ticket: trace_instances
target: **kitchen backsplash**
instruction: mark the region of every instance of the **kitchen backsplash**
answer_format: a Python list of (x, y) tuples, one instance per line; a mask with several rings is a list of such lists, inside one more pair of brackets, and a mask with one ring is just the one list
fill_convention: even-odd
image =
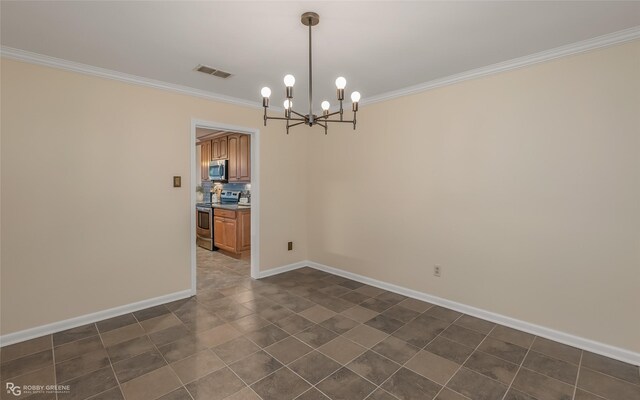
[(211, 198), (211, 192), (215, 190), (221, 186), (223, 190), (229, 190), (245, 192), (245, 194), (249, 194), (250, 198), (251, 184), (249, 183), (215, 183), (208, 181), (203, 181), (202, 184), (204, 195), (205, 193), (204, 199), (208, 202)]

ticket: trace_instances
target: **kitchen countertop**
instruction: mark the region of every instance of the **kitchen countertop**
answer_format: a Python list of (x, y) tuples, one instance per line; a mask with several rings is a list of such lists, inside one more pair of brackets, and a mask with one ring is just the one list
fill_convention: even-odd
[(199, 207), (206, 206), (210, 206), (213, 208), (218, 208), (232, 210), (241, 210), (250, 209), (251, 205), (250, 204), (246, 205), (240, 205), (236, 203), (230, 203), (232, 204), (224, 203), (197, 203), (196, 206), (201, 206)]

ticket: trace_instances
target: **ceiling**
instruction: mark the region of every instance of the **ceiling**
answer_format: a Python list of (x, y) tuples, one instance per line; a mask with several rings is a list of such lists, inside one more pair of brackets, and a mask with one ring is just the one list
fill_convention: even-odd
[[(361, 91), (363, 99), (444, 77), (640, 25), (640, 2), (552, 2), (315, 2), (186, 2), (133, 2), (1, 1), (1, 45), (255, 102), (260, 102), (260, 88), (266, 85), (272, 88), (272, 105), (281, 106), (284, 96), (283, 76), (289, 72), (296, 77), (294, 108), (302, 111), (307, 104), (307, 28), (300, 23), (300, 13), (313, 10), (320, 14), (320, 24), (313, 29), (314, 77), (314, 111), (319, 111), (319, 102), (326, 99), (335, 104), (335, 78), (340, 75), (347, 78), (347, 98), (352, 90)], [(222, 79), (192, 71), (200, 63), (233, 73), (232, 78)]]

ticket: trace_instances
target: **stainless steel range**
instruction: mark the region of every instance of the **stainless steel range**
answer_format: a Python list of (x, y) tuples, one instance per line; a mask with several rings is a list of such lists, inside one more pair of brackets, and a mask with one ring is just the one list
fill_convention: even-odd
[(196, 242), (198, 246), (205, 248), (209, 250), (214, 250), (213, 239), (213, 212), (211, 203), (202, 203), (196, 205), (196, 219), (197, 223), (196, 232)]
[[(218, 249), (214, 246), (214, 239), (213, 208), (216, 207), (217, 203), (198, 203), (196, 206), (196, 219), (197, 223), (196, 230), (196, 241), (197, 245), (211, 251)], [(221, 193), (221, 201), (218, 205), (233, 205), (238, 203), (241, 192), (239, 191), (223, 190)]]

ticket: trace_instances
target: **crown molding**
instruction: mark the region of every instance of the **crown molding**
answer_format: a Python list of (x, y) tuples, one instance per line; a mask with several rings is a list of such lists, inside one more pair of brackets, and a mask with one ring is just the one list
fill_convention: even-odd
[(40, 54), (27, 51), (6, 46), (0, 46), (0, 56), (11, 59), (80, 73), (153, 88), (215, 101), (246, 107), (262, 109), (262, 104), (259, 102), (255, 102), (181, 85), (169, 83), (116, 71), (75, 62)]
[(385, 101), (430, 90), (441, 87), (454, 84), (468, 80), (495, 74), (536, 64), (559, 58), (593, 50), (603, 47), (614, 45), (633, 40), (640, 39), (640, 26), (634, 27), (548, 50), (460, 73), (446, 77), (433, 80), (419, 84), (369, 97), (361, 101), (362, 106)]
[[(422, 92), (441, 87), (477, 78), (525, 67), (539, 63), (633, 40), (640, 39), (640, 25), (630, 28), (552, 49), (502, 62), (437, 79), (362, 99), (361, 104), (368, 105)], [(262, 109), (261, 103), (219, 94), (212, 92), (142, 77), (44, 55), (6, 46), (0, 46), (0, 56), (12, 59), (71, 71), (173, 92), (250, 108)], [(270, 107), (275, 111), (283, 111), (276, 108)]]

